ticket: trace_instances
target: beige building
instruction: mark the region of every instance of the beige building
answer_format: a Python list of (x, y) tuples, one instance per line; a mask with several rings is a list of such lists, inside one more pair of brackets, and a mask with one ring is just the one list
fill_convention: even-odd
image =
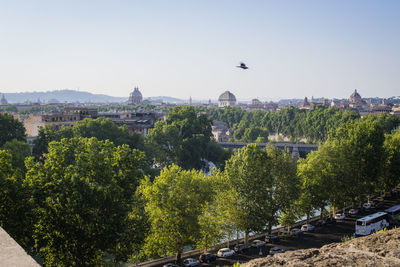
[(226, 123), (220, 121), (214, 120), (213, 123), (212, 129), (212, 133), (214, 137), (217, 142), (228, 142), (230, 138), (233, 138), (233, 134), (232, 130), (229, 129)]

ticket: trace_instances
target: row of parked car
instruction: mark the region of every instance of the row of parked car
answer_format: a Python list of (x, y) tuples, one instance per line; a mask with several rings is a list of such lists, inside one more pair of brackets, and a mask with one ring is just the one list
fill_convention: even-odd
[[(336, 222), (336, 220), (345, 220), (345, 213), (337, 212), (331, 217), (325, 219), (321, 219), (315, 222), (315, 226), (307, 223), (303, 225), (299, 228), (294, 228), (289, 231), (281, 231), (276, 235), (272, 234), (265, 237), (265, 241), (261, 240), (253, 240), (250, 245), (244, 244), (237, 244), (233, 249), (227, 248), (223, 248), (219, 249), (216, 255), (214, 254), (208, 253), (200, 255), (199, 259), (190, 258), (183, 260), (183, 266), (189, 267), (192, 266), (197, 266), (204, 262), (205, 263), (209, 263), (217, 260), (217, 257), (225, 258), (230, 257), (238, 253), (247, 253), (251, 247), (256, 248), (264, 247), (267, 243), (276, 244), (280, 242), (281, 237), (294, 236), (299, 237), (305, 232), (313, 232), (316, 226), (325, 226), (330, 224)], [(354, 216), (361, 212), (367, 211), (376, 206), (376, 204), (373, 200), (369, 202), (365, 203), (359, 208), (353, 208), (348, 211), (348, 216)], [(285, 252), (286, 251), (278, 247), (273, 247), (269, 250), (269, 254), (272, 255)], [(178, 267), (178, 265), (172, 264), (167, 264), (163, 267)]]
[[(357, 208), (353, 208), (348, 211), (348, 215), (350, 216), (354, 216), (360, 213), (360, 212), (364, 212), (368, 211), (372, 208), (376, 207), (376, 203), (373, 201), (369, 201), (371, 202), (364, 203), (361, 207)], [(338, 212), (334, 214), (334, 219), (339, 220), (344, 220), (345, 218), (345, 213)]]
[[(224, 258), (230, 257), (236, 254), (246, 253), (252, 248), (259, 248), (264, 246), (268, 243), (275, 244), (280, 242), (281, 236), (288, 236), (286, 235), (295, 236), (299, 236), (303, 234), (303, 232), (312, 232), (315, 230), (315, 226), (308, 224), (303, 224), (300, 229), (298, 228), (291, 229), (289, 232), (281, 232), (276, 235), (268, 235), (265, 237), (265, 241), (257, 239), (252, 241), (250, 245), (244, 244), (239, 244), (235, 245), (233, 249), (227, 248), (222, 248), (218, 250), (217, 254), (206, 253), (201, 255), (198, 260), (193, 258), (188, 258), (183, 261), (183, 266), (188, 267), (201, 265), (199, 264), (203, 263), (210, 263), (217, 260), (217, 257)], [(285, 252), (286, 251), (278, 247), (273, 247), (269, 250), (269, 254), (272, 255)], [(177, 267), (177, 265), (173, 264), (167, 264), (163, 267)]]

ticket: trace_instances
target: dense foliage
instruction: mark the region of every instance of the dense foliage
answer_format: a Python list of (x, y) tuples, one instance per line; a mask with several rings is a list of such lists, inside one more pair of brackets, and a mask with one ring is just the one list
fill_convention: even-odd
[(10, 141), (14, 139), (21, 141), (25, 141), (26, 139), (25, 129), (22, 123), (18, 120), (13, 118), (13, 116), (9, 114), (5, 113), (0, 113), (0, 147), (4, 145), (7, 141)]
[[(135, 195), (136, 188), (143, 176), (141, 169), (144, 165), (144, 154), (125, 145), (116, 147), (111, 141), (99, 141), (94, 138), (73, 138), (63, 139), (59, 142), (51, 142), (43, 163), (35, 163), (32, 158), (27, 163), (26, 183), (30, 193), (30, 201), (35, 212), (35, 218), (33, 228), (33, 236), (36, 250), (44, 259), (46, 265), (80, 266), (89, 265), (99, 265), (106, 251), (116, 256), (120, 247), (130, 247), (129, 254), (136, 243), (140, 243), (140, 231), (129, 232), (129, 225), (131, 213), (136, 211), (137, 201)], [(131, 237), (126, 241), (125, 236)]]
[(198, 238), (200, 229), (199, 218), (203, 211), (203, 207), (211, 197), (210, 182), (203, 173), (194, 170), (190, 171), (185, 171), (176, 165), (172, 165), (165, 168), (157, 178), (152, 182), (148, 179), (142, 183), (141, 191), (146, 200), (146, 210), (149, 216), (151, 225), (150, 232), (146, 239), (145, 249), (147, 254), (153, 256), (160, 256), (172, 253), (177, 254), (177, 262), (180, 263), (183, 250), (186, 246), (194, 244)]
[(144, 149), (144, 142), (142, 136), (136, 132), (130, 135), (127, 128), (123, 126), (119, 127), (109, 119), (102, 117), (95, 119), (87, 118), (81, 121), (76, 122), (73, 126), (62, 126), (58, 127), (50, 125), (40, 128), (38, 136), (34, 143), (33, 154), (38, 160), (47, 152), (48, 146), (51, 141), (59, 141), (63, 138), (82, 137), (90, 138), (95, 137), (99, 140), (109, 140), (118, 145), (128, 144), (131, 148), (136, 148), (142, 150)]
[(281, 134), (295, 140), (305, 138), (310, 142), (326, 141), (330, 131), (335, 129), (345, 122), (359, 118), (358, 112), (347, 110), (343, 111), (335, 108), (327, 108), (323, 106), (317, 106), (309, 111), (303, 110), (293, 107), (284, 108), (275, 112), (258, 110), (246, 112), (239, 108), (234, 108), (228, 107), (221, 109), (214, 109), (210, 110), (210, 114), (213, 119), (225, 122), (228, 126), (234, 130), (234, 140), (237, 141), (251, 142), (268, 140), (268, 135), (273, 134)]
[(166, 120), (157, 122), (154, 127), (149, 133), (145, 141), (148, 154), (154, 164), (161, 167), (174, 163), (185, 169), (203, 169), (206, 165), (206, 160), (217, 160), (216, 164), (222, 164), (228, 154), (222, 148), (213, 143), (211, 129), (212, 123), (206, 114), (197, 114), (194, 108), (190, 106), (179, 106), (170, 111)]
[(26, 246), (30, 239), (29, 236), (31, 233), (29, 230), (29, 223), (27, 223), (27, 215), (30, 211), (30, 207), (26, 196), (28, 192), (26, 190), (23, 183), (24, 179), (21, 172), (14, 170), (12, 163), (12, 155), (8, 151), (0, 150), (0, 226), (5, 229), (8, 233), (22, 245)]

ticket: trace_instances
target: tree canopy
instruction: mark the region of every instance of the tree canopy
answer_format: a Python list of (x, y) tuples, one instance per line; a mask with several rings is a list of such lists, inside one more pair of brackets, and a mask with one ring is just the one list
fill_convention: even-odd
[(150, 232), (146, 239), (145, 252), (150, 256), (161, 256), (173, 253), (177, 255), (177, 262), (180, 263), (181, 259), (181, 255), (185, 246), (195, 244), (200, 235), (200, 221), (199, 219), (203, 212), (204, 206), (211, 197), (210, 182), (203, 173), (194, 170), (190, 171), (184, 170), (176, 165), (172, 165), (163, 169), (153, 182), (147, 179), (141, 184), (141, 191), (146, 201), (146, 208), (150, 221)]
[(5, 150), (0, 150), (0, 226), (4, 229), (21, 245), (25, 246), (30, 239), (29, 234), (29, 226), (26, 219), (27, 214), (31, 210), (26, 196), (28, 192), (25, 189), (23, 183), (23, 177), (21, 172), (15, 170), (13, 166), (12, 154)]
[(13, 118), (13, 116), (7, 113), (0, 113), (0, 147), (1, 147), (8, 141), (10, 141), (14, 139), (21, 141), (26, 141), (26, 138), (25, 129), (22, 123), (18, 120)]
[[(174, 108), (170, 111), (166, 120), (157, 122), (154, 127), (149, 133), (146, 139), (147, 151), (150, 157), (155, 164), (162, 167), (174, 163), (187, 170), (194, 168), (199, 170), (205, 167), (205, 161), (211, 155), (207, 152), (209, 148), (214, 149), (208, 145), (212, 142), (211, 121), (206, 114), (197, 114), (194, 108), (190, 106), (180, 106)], [(213, 159), (225, 158), (214, 155)], [(213, 150), (223, 154), (223, 150)]]
[(127, 128), (122, 126), (118, 126), (108, 118), (100, 117), (95, 119), (89, 118), (85, 118), (84, 120), (76, 122), (73, 126), (60, 126), (60, 127), (48, 125), (39, 129), (38, 137), (34, 142), (33, 155), (39, 160), (45, 152), (46, 154), (50, 141), (59, 141), (63, 138), (82, 137), (90, 138), (95, 137), (99, 140), (110, 140), (116, 145), (121, 145), (126, 144), (133, 148), (144, 150), (144, 141), (141, 135), (137, 133), (130, 135)]
[[(118, 247), (133, 246), (133, 244), (127, 244), (121, 239), (128, 228), (127, 223), (135, 216), (129, 215), (134, 212), (135, 202), (135, 190), (143, 176), (141, 169), (145, 165), (143, 152), (131, 149), (126, 145), (116, 147), (111, 141), (100, 141), (95, 138), (90, 139), (76, 137), (74, 138), (51, 142), (43, 163), (35, 163), (31, 157), (27, 163), (28, 170), (26, 177), (36, 215), (33, 237), (37, 251), (44, 259), (46, 265), (62, 265), (69, 266), (96, 265), (100, 264), (105, 252), (108, 251), (115, 254)], [(135, 242), (140, 242), (142, 233), (131, 233), (132, 235), (138, 234)]]

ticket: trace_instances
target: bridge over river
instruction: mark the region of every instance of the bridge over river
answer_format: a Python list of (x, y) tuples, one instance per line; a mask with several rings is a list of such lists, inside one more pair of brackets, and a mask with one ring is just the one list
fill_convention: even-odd
[[(255, 143), (259, 146), (262, 147), (266, 147), (267, 144), (269, 144), (277, 147), (283, 151), (285, 150), (285, 148), (290, 150), (290, 151), (293, 155), (298, 157), (298, 156), (300, 152), (307, 153), (318, 149), (318, 145), (314, 144), (310, 144), (291, 142), (277, 142), (275, 143)], [(248, 145), (252, 143), (238, 142), (218, 142), (222, 147), (227, 148), (234, 148), (239, 149)]]

